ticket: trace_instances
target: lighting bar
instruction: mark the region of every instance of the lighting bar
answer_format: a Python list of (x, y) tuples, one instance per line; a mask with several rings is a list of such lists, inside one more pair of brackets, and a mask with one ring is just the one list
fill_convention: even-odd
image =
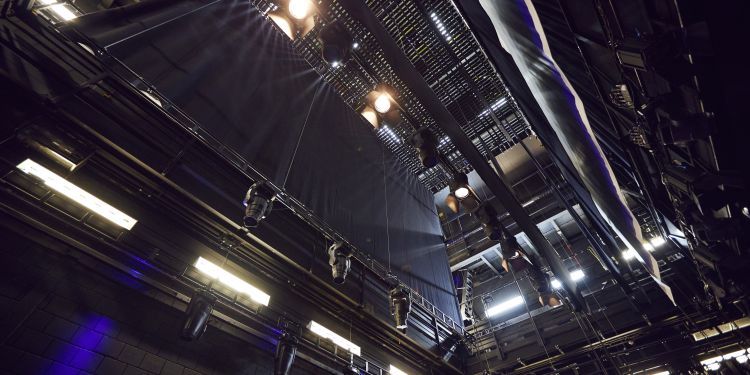
[(670, 375), (670, 373), (667, 369), (666, 371), (663, 371), (651, 374), (649, 375)]
[(441, 20), (437, 17), (436, 13), (432, 12), (434, 13), (431, 13), (431, 18), (435, 24), (441, 34), (445, 39), (446, 41), (450, 41), (453, 39), (447, 31), (445, 26)]
[(48, 187), (72, 200), (121, 227), (130, 230), (138, 221), (73, 184), (46, 168), (30, 159), (26, 159), (16, 167), (25, 173), (36, 177), (42, 180)]
[(557, 279), (552, 279), (551, 281), (551, 285), (553, 289), (559, 289), (562, 287), (562, 283)]
[(570, 276), (572, 281), (578, 281), (584, 278), (585, 276), (584, 272), (580, 269), (578, 269), (570, 272)]
[(230, 288), (247, 295), (254, 301), (262, 305), (267, 306), (270, 300), (270, 296), (253, 286), (211, 262), (201, 257), (199, 257), (195, 264), (195, 267), (204, 274), (216, 280)]
[(500, 303), (486, 310), (486, 316), (493, 316), (518, 306), (524, 303), (524, 300), (522, 296), (517, 296), (510, 299)]
[(392, 365), (389, 365), (389, 375), (408, 375), (407, 373)]
[(308, 328), (311, 331), (321, 337), (329, 339), (336, 345), (342, 348), (347, 350), (352, 353), (359, 356), (361, 353), (361, 348), (358, 346), (338, 335), (325, 327), (314, 321), (310, 321)]

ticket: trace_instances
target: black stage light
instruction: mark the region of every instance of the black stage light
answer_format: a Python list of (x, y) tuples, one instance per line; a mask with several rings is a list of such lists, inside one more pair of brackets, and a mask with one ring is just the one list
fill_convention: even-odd
[(277, 344), (274, 362), (274, 375), (285, 375), (289, 374), (296, 356), (298, 343), (298, 338), (287, 332), (283, 332)]
[(459, 173), (454, 175), (453, 179), (449, 182), (449, 187), (452, 193), (459, 199), (464, 199), (468, 197), (471, 193), (468, 182), (468, 178), (466, 174), (462, 173)]
[(217, 296), (206, 290), (196, 290), (189, 303), (182, 325), (181, 338), (187, 341), (191, 341), (199, 339), (205, 331), (214, 306), (217, 300)]
[(411, 299), (408, 290), (400, 287), (390, 290), (391, 312), (394, 317), (396, 324), (396, 328), (400, 330), (405, 331), (407, 327), (407, 322), (411, 307)]
[(493, 206), (488, 203), (484, 203), (475, 210), (474, 214), (481, 223), (486, 236), (494, 241), (500, 241), (503, 237), (504, 230), (497, 217), (497, 213)]
[[(439, 161), (439, 155), (437, 149), (437, 140), (434, 134), (427, 128), (424, 127), (417, 130), (410, 138), (411, 145), (417, 150), (419, 159), (424, 167), (429, 168), (434, 167)], [(458, 198), (462, 198), (461, 196), (457, 196)]]
[(353, 41), (351, 36), (340, 21), (335, 21), (322, 28), (318, 35), (318, 39), (322, 46), (321, 53), (323, 59), (334, 67), (337, 67), (345, 62), (350, 58)]
[(351, 267), (351, 257), (353, 253), (352, 249), (342, 241), (337, 241), (328, 249), (329, 257), (329, 263), (332, 268), (332, 274), (334, 283), (339, 284), (343, 284)]
[(271, 187), (264, 181), (258, 181), (250, 187), (243, 202), (246, 208), (243, 223), (245, 227), (251, 228), (256, 227), (259, 223), (270, 211), (272, 207), (272, 203), (275, 198), (275, 193)]

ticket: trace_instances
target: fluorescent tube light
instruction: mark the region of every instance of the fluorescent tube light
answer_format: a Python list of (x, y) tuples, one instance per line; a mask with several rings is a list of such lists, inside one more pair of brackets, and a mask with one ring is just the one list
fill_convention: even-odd
[(325, 327), (314, 321), (310, 321), (308, 328), (311, 331), (321, 337), (329, 339), (336, 345), (354, 354), (359, 356), (361, 353), (361, 348), (358, 346), (338, 335), (333, 332)]
[(580, 269), (578, 269), (571, 272), (570, 271), (570, 276), (572, 281), (578, 281), (584, 278), (585, 276), (584, 272)]
[(486, 310), (486, 316), (493, 316), (505, 311), (509, 310), (524, 303), (524, 300), (522, 296), (517, 296), (510, 299), (500, 303)]
[(54, 4), (49, 6), (49, 9), (56, 13), (61, 19), (65, 21), (69, 21), (77, 17), (75, 13), (69, 9), (68, 4)]
[(389, 375), (408, 375), (407, 373), (403, 371), (392, 365), (390, 365), (389, 368)]
[(551, 285), (553, 289), (559, 289), (562, 287), (562, 283), (557, 279), (552, 279), (551, 281)]
[(65, 179), (30, 159), (26, 159), (16, 167), (26, 173), (42, 180), (48, 187), (107, 219), (117, 225), (129, 230), (138, 222), (136, 220), (66, 180)]
[(270, 300), (270, 296), (253, 286), (211, 262), (201, 257), (199, 257), (194, 266), (200, 271), (210, 277), (216, 279), (223, 284), (239, 292), (247, 295), (253, 300), (262, 305), (267, 306)]

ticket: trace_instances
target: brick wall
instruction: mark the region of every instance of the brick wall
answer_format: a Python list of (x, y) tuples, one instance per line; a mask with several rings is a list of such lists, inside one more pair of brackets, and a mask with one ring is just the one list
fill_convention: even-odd
[[(197, 342), (181, 342), (178, 335), (184, 304), (174, 299), (173, 307), (163, 302), (172, 297), (162, 295), (161, 301), (150, 297), (160, 293), (123, 273), (114, 273), (106, 277), (80, 264), (75, 257), (44, 248), (0, 227), (0, 360), (0, 374), (186, 374), (268, 374), (272, 372), (272, 348), (260, 349), (223, 330), (210, 326), (204, 336)], [(301, 374), (310, 372), (297, 369)]]

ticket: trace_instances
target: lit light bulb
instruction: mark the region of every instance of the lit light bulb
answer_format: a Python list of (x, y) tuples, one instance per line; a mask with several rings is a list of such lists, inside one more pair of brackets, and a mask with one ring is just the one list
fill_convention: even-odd
[(378, 113), (385, 113), (389, 111), (391, 106), (391, 102), (389, 94), (383, 93), (378, 96), (374, 102), (374, 107)]
[(289, 13), (292, 17), (296, 19), (301, 20), (307, 17), (310, 12), (312, 7), (312, 3), (308, 0), (290, 0), (288, 7)]
[(469, 196), (469, 189), (466, 187), (459, 187), (454, 193), (458, 199), (463, 199)]

